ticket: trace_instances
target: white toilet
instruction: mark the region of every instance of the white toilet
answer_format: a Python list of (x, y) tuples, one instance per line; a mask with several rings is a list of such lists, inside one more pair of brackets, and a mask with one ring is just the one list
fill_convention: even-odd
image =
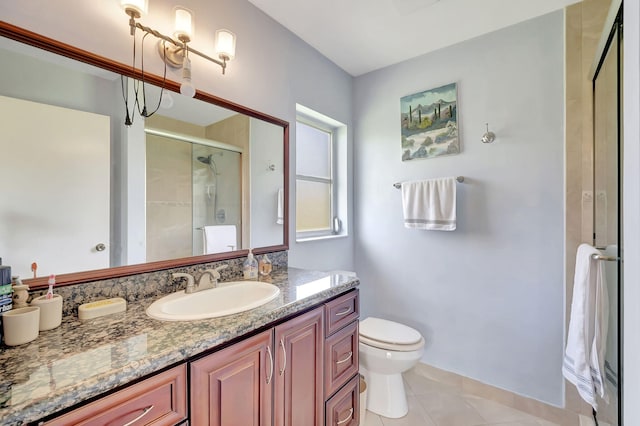
[(421, 358), (424, 350), (425, 340), (419, 332), (405, 325), (390, 321), (373, 317), (369, 317), (359, 322), (359, 355), (360, 371), (365, 377), (367, 388), (367, 409), (372, 412), (388, 418), (400, 418), (409, 413), (403, 380), (401, 373), (411, 369)]

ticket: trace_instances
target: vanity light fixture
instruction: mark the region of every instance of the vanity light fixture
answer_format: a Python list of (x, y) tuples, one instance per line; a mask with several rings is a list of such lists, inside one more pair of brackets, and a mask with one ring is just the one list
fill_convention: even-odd
[(220, 30), (216, 31), (216, 44), (215, 49), (218, 55), (218, 59), (213, 58), (187, 45), (191, 40), (193, 33), (192, 23), (193, 19), (193, 14), (188, 9), (181, 7), (174, 8), (175, 16), (175, 20), (174, 39), (159, 32), (136, 21), (147, 11), (147, 6), (148, 0), (121, 0), (121, 4), (126, 13), (130, 18), (129, 23), (131, 35), (135, 35), (135, 30), (139, 29), (158, 38), (162, 41), (169, 43), (165, 46), (166, 51), (166, 55), (161, 51), (161, 55), (167, 64), (176, 67), (181, 67), (185, 55), (182, 51), (188, 51), (219, 65), (222, 69), (222, 73), (225, 74), (227, 62), (235, 57), (235, 50), (236, 38), (235, 34), (227, 30)]
[[(138, 101), (139, 85), (134, 88), (136, 99), (133, 103), (144, 118), (154, 114), (157, 109), (149, 114), (146, 108), (146, 102), (144, 94), (144, 40), (148, 35), (152, 35), (158, 39), (158, 51), (165, 64), (164, 80), (166, 80), (166, 65), (182, 69), (182, 81), (180, 92), (184, 95), (191, 97), (195, 95), (196, 91), (191, 79), (191, 65), (190, 54), (195, 54), (220, 66), (224, 76), (228, 62), (235, 57), (236, 35), (227, 30), (218, 30), (215, 34), (215, 51), (219, 59), (207, 55), (189, 46), (193, 36), (193, 12), (183, 7), (174, 8), (175, 18), (173, 38), (135, 21), (148, 11), (148, 0), (121, 0), (121, 6), (129, 17), (130, 34), (134, 37), (133, 60), (133, 65), (135, 69), (136, 59), (136, 29), (141, 30), (144, 34), (142, 38), (141, 68), (142, 78), (142, 102)], [(125, 124), (129, 126), (132, 122), (132, 117), (129, 113), (128, 98), (128, 89), (123, 81), (123, 95), (127, 109)]]

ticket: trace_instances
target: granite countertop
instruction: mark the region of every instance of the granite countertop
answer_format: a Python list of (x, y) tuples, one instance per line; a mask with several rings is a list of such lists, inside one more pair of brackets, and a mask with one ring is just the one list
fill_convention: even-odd
[(207, 320), (168, 322), (151, 319), (144, 311), (156, 298), (145, 299), (128, 304), (126, 312), (80, 322), (76, 315), (64, 317), (61, 326), (53, 330), (41, 332), (36, 341), (16, 347), (2, 347), (0, 354), (0, 417), (2, 425), (18, 425), (34, 421), (169, 366), (186, 360), (205, 351), (329, 299), (356, 287), (360, 283), (356, 277), (337, 273), (316, 272), (291, 268), (275, 271), (266, 281), (278, 286), (281, 291), (276, 299), (263, 306), (243, 313)]

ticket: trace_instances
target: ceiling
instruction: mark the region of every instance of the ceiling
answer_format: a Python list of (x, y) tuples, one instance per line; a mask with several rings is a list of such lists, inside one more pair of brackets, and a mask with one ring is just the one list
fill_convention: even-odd
[(248, 0), (294, 33), (351, 75), (357, 76), (490, 32), (563, 8), (581, 0)]

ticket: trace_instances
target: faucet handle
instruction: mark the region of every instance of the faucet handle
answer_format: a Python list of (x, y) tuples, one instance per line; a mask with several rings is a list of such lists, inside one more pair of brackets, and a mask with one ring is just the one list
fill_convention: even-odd
[(215, 271), (219, 271), (223, 269), (225, 269), (230, 265), (226, 264), (224, 264), (220, 266), (216, 268), (215, 267)]
[(221, 277), (219, 271), (220, 269), (224, 269), (222, 268), (217, 268), (215, 269), (208, 269), (204, 270), (203, 275), (207, 273), (209, 273), (213, 279), (217, 281)]
[(175, 279), (178, 278), (186, 278), (187, 280), (187, 289), (193, 289), (195, 285), (195, 280), (193, 276), (187, 273), (173, 273), (171, 277)]

